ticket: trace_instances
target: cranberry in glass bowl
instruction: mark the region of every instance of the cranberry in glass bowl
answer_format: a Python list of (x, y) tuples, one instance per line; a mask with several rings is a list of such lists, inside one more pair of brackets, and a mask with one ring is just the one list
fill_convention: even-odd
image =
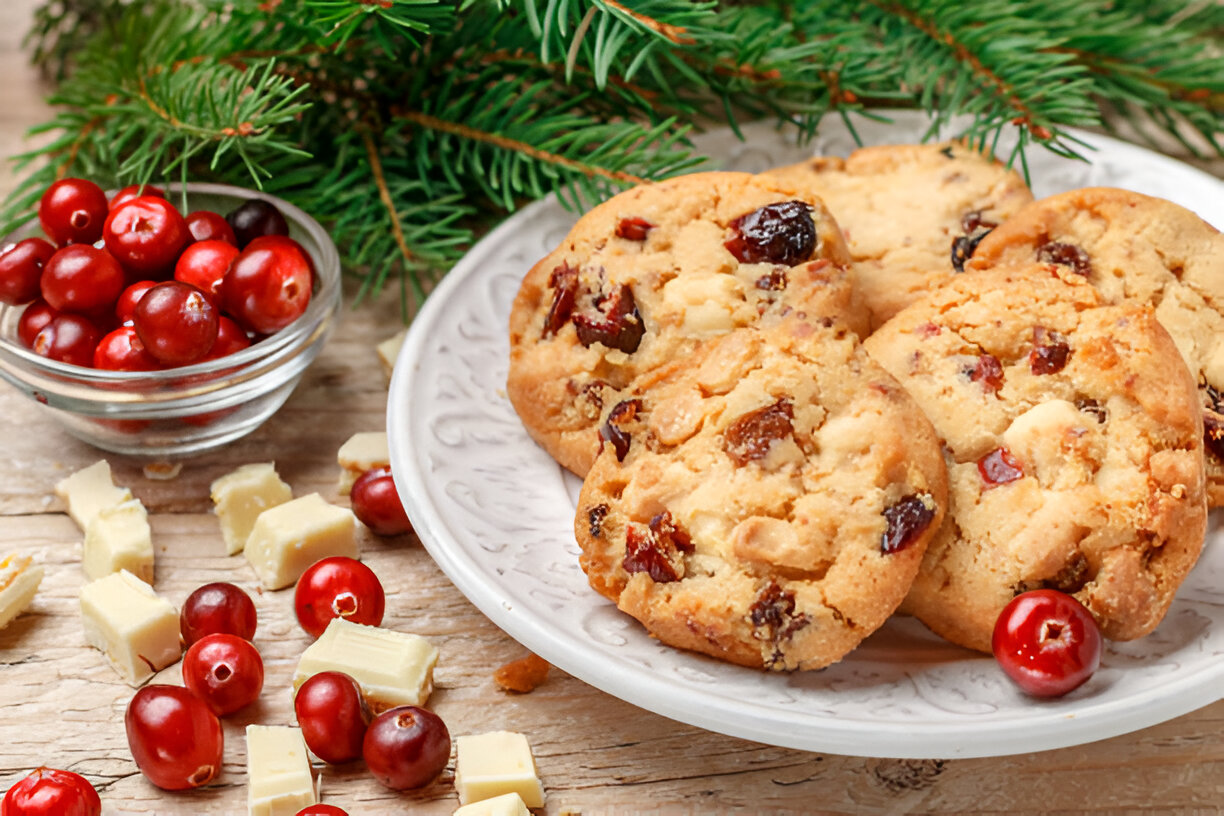
[[(227, 355), (209, 353), (195, 363), (149, 371), (106, 370), (69, 364), (38, 354), (19, 335), (24, 310), (48, 308), (39, 300), (23, 305), (0, 304), (0, 378), (45, 407), (71, 434), (99, 448), (133, 456), (160, 459), (211, 450), (250, 433), (268, 419), (289, 396), (335, 326), (340, 305), (340, 268), (338, 252), (328, 233), (312, 217), (283, 200), (250, 190), (226, 185), (195, 183), (183, 187), (167, 186), (165, 199), (185, 214), (202, 210), (222, 214), (232, 212), (254, 198), (266, 202), (283, 214), (291, 237), (307, 255), (314, 271), (311, 296), (302, 313), (286, 326), (267, 336), (226, 339)], [(0, 241), (0, 247), (43, 234), (36, 219)], [(99, 332), (99, 339), (118, 326), (118, 321)]]

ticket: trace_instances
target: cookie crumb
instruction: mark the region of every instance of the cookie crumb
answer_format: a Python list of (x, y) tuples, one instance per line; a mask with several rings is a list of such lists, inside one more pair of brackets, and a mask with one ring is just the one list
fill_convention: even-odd
[(549, 663), (533, 653), (529, 653), (526, 657), (508, 663), (495, 670), (494, 679), (498, 686), (504, 690), (519, 693), (529, 693), (545, 681), (551, 667)]
[(174, 480), (180, 473), (182, 469), (182, 462), (176, 462), (174, 463), (162, 461), (163, 462), (151, 462), (144, 465), (143, 470), (145, 477), (151, 480), (164, 481)]
[(1186, 488), (1184, 484), (1179, 483), (1172, 486), (1169, 493), (1176, 499), (1181, 499), (1185, 497), (1186, 493)]

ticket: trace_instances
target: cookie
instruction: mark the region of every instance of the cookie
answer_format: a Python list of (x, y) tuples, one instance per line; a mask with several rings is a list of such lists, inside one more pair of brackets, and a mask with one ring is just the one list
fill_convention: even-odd
[(628, 190), (583, 215), (559, 247), (528, 271), (514, 302), (510, 318), (510, 368), (506, 392), (530, 435), (567, 469), (583, 476), (597, 454), (599, 416), (633, 380), (693, 352), (702, 342), (755, 322), (763, 315), (798, 310), (814, 315), (835, 315), (860, 332), (866, 330), (865, 313), (853, 302), (854, 292), (847, 269), (849, 260), (839, 229), (817, 198), (797, 185), (740, 173), (698, 173)]
[(1031, 589), (1052, 588), (1074, 595), (1092, 613), (1105, 637), (1123, 641), (1146, 635), (1159, 623), (1202, 548), (1207, 518), (1201, 417), (1194, 380), (1150, 306), (1131, 303), (1111, 305), (1081, 276), (1056, 265), (1039, 264), (967, 273), (895, 316), (864, 343), (871, 356), (900, 381), (933, 423), (943, 442), (950, 484), (949, 510), (902, 607), (949, 641), (988, 653), (996, 616), (1015, 595)]
[(1162, 325), (1169, 332), (1198, 383), (1205, 427), (1209, 501), (1214, 506), (1224, 505), (1224, 236), (1194, 213), (1172, 202), (1115, 188), (1086, 188), (1049, 197), (1028, 205), (981, 241), (967, 265), (969, 269), (1031, 263), (1035, 260), (1057, 263), (1087, 278), (1110, 303), (1134, 301), (1152, 304)]
[(936, 144), (874, 146), (855, 151), (848, 158), (820, 157), (772, 171), (773, 176), (811, 184), (842, 227), (854, 264), (855, 276), (874, 329), (900, 310), (958, 273), (977, 239), (1033, 199), (1020, 174), (956, 141)]
[(676, 363), (647, 388), (608, 408), (602, 428), (606, 444), (588, 475), (578, 501), (574, 530), (589, 583), (663, 642), (742, 665), (773, 670), (816, 669), (837, 661), (887, 619), (907, 592), (928, 541), (941, 522), (946, 498), (946, 475), (933, 428), (894, 379), (868, 358), (851, 332), (828, 321), (784, 320), (773, 326), (768, 320), (709, 342), (693, 360)]

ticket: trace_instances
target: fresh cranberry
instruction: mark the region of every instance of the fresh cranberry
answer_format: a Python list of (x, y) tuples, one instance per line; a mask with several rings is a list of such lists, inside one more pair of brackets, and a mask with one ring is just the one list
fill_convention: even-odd
[(27, 303), (38, 297), (40, 293), (40, 281), (45, 264), (56, 252), (55, 247), (43, 239), (35, 237), (20, 241), (0, 255), (0, 302), (15, 305)]
[(1001, 668), (1026, 693), (1040, 697), (1056, 697), (1066, 694), (1086, 682), (1099, 666), (1103, 648), (1102, 636), (1091, 613), (1072, 596), (1052, 589), (1042, 589), (1019, 594), (1005, 607), (997, 619), (992, 638), (992, 651)]
[(228, 242), (217, 240), (206, 240), (191, 244), (183, 251), (175, 265), (174, 274), (175, 279), (195, 286), (208, 295), (214, 303), (218, 302), (221, 283), (232, 262), (239, 252), (236, 246)]
[(128, 200), (114, 209), (106, 219), (104, 231), (105, 246), (127, 270), (137, 276), (160, 278), (170, 273), (179, 254), (191, 238), (184, 218), (172, 204), (163, 198), (147, 195)]
[(99, 816), (101, 809), (100, 799), (95, 789), (85, 778), (71, 771), (40, 767), (11, 787), (0, 804), (0, 816)]
[(300, 577), (295, 588), (294, 605), (296, 616), (303, 629), (317, 639), (333, 618), (341, 617), (351, 622), (373, 626), (381, 624), (385, 609), (385, 593), (380, 581), (371, 569), (356, 559), (343, 556), (333, 556), (316, 561)]
[(350, 497), (353, 511), (359, 520), (378, 536), (391, 536), (410, 532), (412, 527), (397, 492), (389, 466), (369, 469), (360, 476), (352, 486)]
[(116, 371), (153, 371), (161, 368), (160, 363), (150, 355), (131, 326), (120, 326), (103, 337), (96, 346), (93, 358), (93, 367), (97, 369)]
[(221, 290), (223, 309), (246, 329), (263, 334), (271, 334), (289, 325), (306, 310), (310, 300), (313, 280), (313, 266), (308, 255), (296, 241), (287, 237), (271, 236), (257, 238), (250, 242), (234, 260), (222, 283)]
[(188, 229), (193, 239), (198, 242), (215, 240), (219, 240), (237, 246), (237, 240), (233, 230), (229, 223), (220, 214), (206, 210), (200, 210), (189, 213), (185, 218)]
[(363, 742), (371, 716), (357, 682), (349, 675), (333, 671), (324, 671), (311, 676), (299, 688), (294, 699), (294, 708), (297, 721), (307, 745), (321, 760), (330, 764), (341, 764), (361, 758)]
[(32, 348), (36, 337), (41, 330), (60, 313), (39, 297), (25, 307), (18, 321), (17, 333), (20, 341), (26, 348)]
[(193, 643), (184, 656), (182, 664), (182, 674), (186, 687), (201, 698), (216, 715), (223, 716), (233, 713), (255, 701), (262, 690), (264, 679), (264, 666), (258, 650), (247, 640), (232, 634), (210, 634)]
[(348, 816), (348, 812), (334, 805), (321, 803), (309, 805), (297, 812), (294, 816)]
[(128, 704), (125, 716), (125, 727), (130, 750), (138, 768), (154, 785), (167, 790), (181, 790), (199, 787), (211, 781), (222, 770), (223, 732), (219, 719), (199, 697), (184, 687), (154, 684), (139, 689)]
[(58, 310), (89, 314), (95, 314), (111, 310), (125, 287), (125, 275), (117, 261), (106, 250), (83, 244), (74, 244), (59, 250), (45, 263), (40, 279), (41, 294), (47, 303)]
[(289, 231), (285, 218), (273, 204), (263, 199), (250, 199), (231, 212), (226, 219), (236, 237), (239, 247), (246, 248), (254, 239), (265, 236), (287, 236)]
[(150, 196), (160, 198), (165, 198), (164, 190), (151, 185), (130, 185), (118, 191), (110, 200), (108, 209), (113, 210), (122, 204), (130, 200), (143, 196)]
[(190, 594), (184, 603), (180, 615), (180, 629), (184, 642), (189, 646), (205, 636), (213, 634), (231, 634), (247, 640), (253, 639), (257, 626), (257, 614), (254, 604), (244, 591), (231, 583), (217, 582), (199, 587)]
[(150, 288), (138, 303), (133, 318), (134, 327), (149, 352), (163, 364), (171, 366), (186, 365), (200, 360), (206, 356), (216, 341), (218, 329), (218, 312), (206, 295), (194, 286), (176, 281), (168, 281)]
[(363, 755), (370, 771), (377, 780), (391, 789), (402, 790), (422, 787), (437, 777), (445, 767), (449, 759), (451, 744), (449, 732), (441, 718), (426, 709), (407, 705), (387, 710), (374, 719), (366, 733), (363, 744)]
[(230, 318), (221, 315), (218, 322), (218, 330), (216, 342), (203, 360), (207, 361), (221, 358), (237, 352), (249, 347), (252, 343), (244, 330)]
[(84, 316), (68, 313), (60, 313), (49, 322), (38, 332), (30, 348), (37, 354), (57, 361), (90, 368), (94, 359), (94, 351), (101, 338), (101, 333), (96, 324)]
[(102, 237), (108, 206), (105, 194), (98, 185), (85, 179), (70, 178), (55, 182), (45, 191), (40, 201), (38, 215), (43, 230), (50, 240), (61, 246), (69, 244), (91, 244)]
[(115, 315), (121, 324), (131, 323), (134, 319), (136, 306), (147, 291), (158, 284), (159, 281), (143, 280), (130, 284), (120, 295), (115, 306)]

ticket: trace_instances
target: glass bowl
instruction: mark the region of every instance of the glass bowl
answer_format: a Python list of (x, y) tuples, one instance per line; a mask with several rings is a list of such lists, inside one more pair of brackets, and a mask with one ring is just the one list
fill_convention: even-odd
[[(322, 226), (300, 209), (280, 199), (259, 192), (221, 184), (195, 183), (167, 187), (166, 197), (180, 207), (184, 188), (188, 212), (204, 209), (226, 214), (253, 197), (273, 203), (285, 216), (291, 235), (309, 253), (315, 268), (315, 288), (305, 313), (285, 328), (232, 355), (187, 366), (151, 372), (119, 372), (80, 367), (44, 358), (23, 346), (17, 338), (17, 324), (24, 307), (0, 304), (0, 377), (47, 409), (69, 433), (98, 448), (124, 454), (159, 459), (207, 451), (237, 439), (256, 429), (284, 403), (320, 350), (335, 324), (340, 306), (340, 264), (336, 247)], [(40, 233), (36, 219), (2, 240), (3, 245)]]

